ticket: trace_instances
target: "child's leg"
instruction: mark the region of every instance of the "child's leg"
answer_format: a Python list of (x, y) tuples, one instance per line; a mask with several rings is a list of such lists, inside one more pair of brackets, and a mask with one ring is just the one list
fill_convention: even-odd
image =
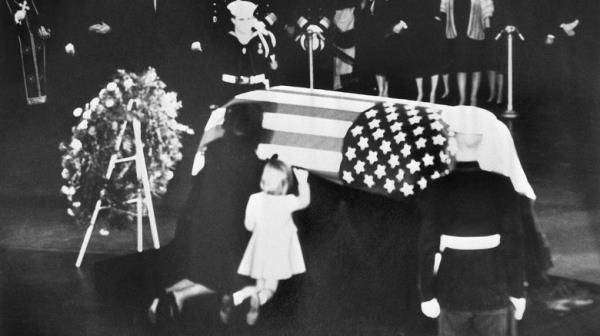
[(271, 299), (275, 293), (277, 289), (278, 285), (278, 280), (268, 279), (263, 279), (262, 283), (262, 287), (258, 287), (258, 296), (260, 304), (261, 305), (263, 305)]
[(244, 300), (253, 295), (257, 292), (257, 286), (247, 286), (233, 293), (232, 298), (233, 296), (233, 304), (236, 306), (241, 304)]

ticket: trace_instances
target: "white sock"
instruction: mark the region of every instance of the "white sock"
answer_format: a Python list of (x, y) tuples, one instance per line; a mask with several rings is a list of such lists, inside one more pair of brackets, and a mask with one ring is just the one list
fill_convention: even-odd
[(232, 294), (233, 300), (233, 304), (236, 306), (240, 305), (244, 300), (254, 294), (256, 291), (255, 287), (248, 286)]
[(261, 306), (265, 304), (271, 297), (272, 296), (272, 292), (264, 290), (258, 293), (259, 302)]

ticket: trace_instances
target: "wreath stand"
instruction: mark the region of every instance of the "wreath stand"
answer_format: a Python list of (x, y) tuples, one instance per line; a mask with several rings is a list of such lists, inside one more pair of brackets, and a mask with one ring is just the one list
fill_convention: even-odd
[[(134, 161), (138, 181), (141, 182), (142, 188), (138, 188), (137, 197), (125, 202), (128, 203), (136, 203), (137, 211), (137, 251), (142, 253), (143, 247), (143, 206), (145, 205), (147, 210), (154, 247), (156, 249), (160, 248), (156, 223), (156, 219), (151, 196), (150, 187), (143, 151), (144, 146), (141, 139), (141, 125), (139, 120), (133, 119), (132, 123), (134, 133), (135, 153), (132, 157), (118, 158), (118, 155), (124, 133), (127, 127), (128, 121), (125, 121), (121, 126), (120, 132), (116, 140), (115, 149), (116, 153), (111, 156), (105, 177), (110, 179), (116, 164), (132, 161)], [(111, 206), (102, 206), (102, 199), (105, 189), (102, 189), (92, 214), (90, 224), (86, 231), (84, 239), (75, 265), (78, 269), (81, 265), (95, 225), (99, 212)]]

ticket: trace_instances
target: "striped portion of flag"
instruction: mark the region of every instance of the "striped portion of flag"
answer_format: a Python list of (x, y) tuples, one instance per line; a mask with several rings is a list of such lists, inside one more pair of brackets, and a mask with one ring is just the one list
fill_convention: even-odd
[[(263, 127), (265, 131), (265, 142), (260, 144), (257, 150), (257, 155), (264, 160), (278, 153), (279, 158), (291, 165), (301, 167), (326, 177), (338, 180), (338, 173), (342, 159), (342, 150), (344, 138), (350, 127), (362, 112), (381, 102), (390, 102), (415, 106), (414, 102), (410, 101), (322, 90), (313, 90), (302, 88), (279, 86), (267, 91), (263, 90), (248, 92), (237, 96), (226, 105), (244, 102), (259, 103), (263, 108)], [(207, 124), (201, 143), (201, 148), (222, 134), (221, 124), (224, 120), (225, 106), (214, 111)]]

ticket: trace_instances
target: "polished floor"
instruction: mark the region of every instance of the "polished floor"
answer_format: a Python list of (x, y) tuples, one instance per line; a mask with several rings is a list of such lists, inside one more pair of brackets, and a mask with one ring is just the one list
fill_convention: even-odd
[[(158, 272), (155, 254), (151, 250), (139, 255), (135, 251), (135, 234), (133, 230), (113, 231), (106, 238), (95, 233), (81, 269), (74, 268), (74, 263), (83, 235), (83, 229), (74, 225), (66, 213), (65, 201), (58, 195), (61, 183), (58, 143), (68, 138), (74, 119), (61, 96), (52, 95), (49, 104), (25, 108), (21, 102), (19, 83), (15, 81), (3, 86), (0, 95), (0, 313), (0, 335), (149, 335), (161, 332), (148, 324), (145, 312)], [(530, 292), (530, 304), (524, 320), (519, 324), (520, 335), (600, 335), (600, 243), (600, 149), (597, 145), (600, 141), (600, 66), (589, 62), (586, 72), (579, 79), (579, 87), (565, 95), (564, 85), (528, 82), (523, 83), (515, 105), (520, 116), (510, 123), (524, 168), (537, 195), (535, 208), (539, 223), (549, 241), (554, 261), (551, 286)], [(216, 321), (216, 297), (206, 297), (203, 302), (195, 302), (180, 330), (181, 334), (348, 335), (433, 335), (435, 326), (416, 312), (398, 319), (409, 323), (396, 323), (385, 309), (369, 306), (374, 312), (365, 317), (344, 306), (353, 298), (329, 303), (330, 310), (311, 312), (311, 307), (303, 307), (306, 316), (296, 317), (293, 323), (278, 323), (281, 312), (265, 311), (257, 328), (247, 329), (238, 324), (225, 328)], [(158, 204), (161, 242), (165, 245), (173, 235), (177, 210), (183, 202), (188, 189), (191, 158), (198, 140), (197, 136), (185, 139), (184, 158), (165, 198)], [(200, 110), (186, 109), (183, 120), (199, 130), (208, 116)], [(332, 311), (344, 308), (349, 313), (342, 322)], [(504, 108), (494, 105), (483, 105), (499, 114)], [(445, 103), (454, 104), (457, 97), (453, 96)], [(552, 89), (539, 91), (546, 84)], [(316, 325), (312, 321), (329, 323)]]
[[(74, 262), (84, 231), (71, 222), (64, 210), (64, 201), (58, 195), (60, 184), (57, 143), (68, 136), (71, 116), (43, 107), (23, 108), (3, 113), (0, 149), (2, 153), (0, 200), (0, 335), (146, 335), (160, 332), (147, 323), (145, 309), (155, 284), (156, 260), (151, 251), (135, 254), (134, 230), (116, 231), (105, 237), (95, 234), (81, 269), (74, 268)], [(519, 117), (511, 125), (524, 167), (537, 194), (536, 211), (541, 226), (551, 245), (555, 266), (549, 271), (555, 284), (547, 293), (530, 292), (531, 303), (525, 318), (519, 325), (520, 335), (597, 335), (600, 331), (600, 247), (599, 215), (600, 183), (597, 171), (600, 154), (596, 145), (600, 132), (596, 105), (589, 103), (572, 105), (542, 100), (521, 108)], [(265, 312), (265, 322), (252, 330), (237, 326), (225, 328), (216, 321), (216, 298), (206, 298), (204, 302), (196, 303), (195, 316), (187, 316), (188, 323), (181, 326), (181, 334), (216, 334), (319, 335), (323, 334), (366, 335), (433, 335), (434, 325), (417, 314), (407, 319), (410, 323), (394, 324), (393, 319), (356, 316), (349, 320), (339, 321), (332, 319), (330, 324), (313, 326), (305, 320), (298, 324), (277, 324), (277, 313)], [(177, 207), (181, 204), (187, 189), (187, 174), (180, 174), (174, 181), (169, 193), (159, 206), (160, 235), (163, 245), (172, 237)], [(185, 152), (193, 152), (196, 139), (187, 139)], [(189, 171), (189, 158), (181, 163), (181, 171)], [(576, 299), (561, 303), (565, 298)], [(491, 106), (497, 113), (502, 110)]]

